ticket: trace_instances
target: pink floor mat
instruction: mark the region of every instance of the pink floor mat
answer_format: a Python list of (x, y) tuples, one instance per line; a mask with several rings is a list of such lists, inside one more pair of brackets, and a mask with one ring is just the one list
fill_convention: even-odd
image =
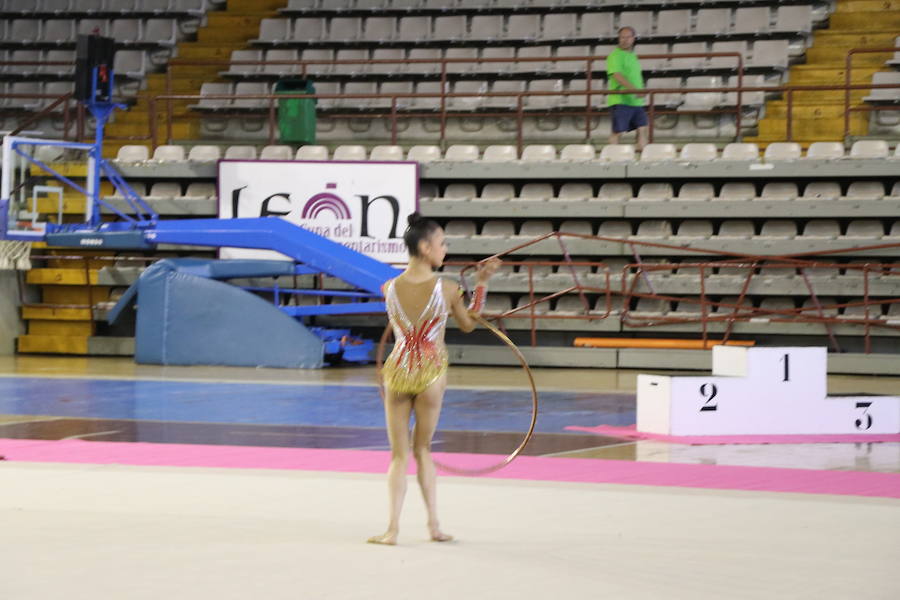
[(885, 442), (900, 442), (900, 434), (833, 434), (825, 435), (821, 434), (809, 435), (740, 435), (718, 436), (676, 436), (661, 434), (638, 432), (635, 425), (621, 426), (600, 425), (595, 427), (569, 426), (565, 430), (584, 432), (630, 440), (656, 440), (690, 445), (757, 444), (794, 444), (817, 443), (862, 443)]
[[(825, 471), (771, 468), (544, 457), (521, 457), (506, 468), (486, 476), (492, 478), (565, 482), (622, 484), (717, 489), (843, 495), (900, 498), (900, 474), (848, 471)], [(188, 467), (272, 469), (364, 473), (385, 473), (389, 460), (389, 453), (384, 451), (341, 450), (105, 442), (70, 440), (57, 441), (0, 439), (0, 454), (8, 461), (169, 466)], [(495, 462), (502, 457), (470, 454), (435, 454), (438, 458), (455, 467), (478, 468)]]

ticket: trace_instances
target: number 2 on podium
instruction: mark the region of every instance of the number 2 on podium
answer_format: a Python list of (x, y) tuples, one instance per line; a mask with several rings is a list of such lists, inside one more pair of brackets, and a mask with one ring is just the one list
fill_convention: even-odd
[(700, 386), (699, 391), (700, 395), (705, 399), (705, 403), (700, 409), (701, 412), (706, 411), (717, 411), (717, 404), (710, 404), (717, 394), (717, 388), (715, 384), (711, 383), (705, 383)]

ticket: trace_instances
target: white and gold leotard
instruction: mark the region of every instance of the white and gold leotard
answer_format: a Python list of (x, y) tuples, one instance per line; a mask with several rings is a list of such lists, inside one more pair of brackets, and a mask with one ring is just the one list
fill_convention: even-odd
[(386, 386), (395, 392), (413, 395), (421, 393), (448, 371), (448, 360), (447, 351), (444, 342), (444, 334), (447, 322), (448, 312), (441, 279), (436, 277), (427, 303), (415, 321), (411, 320), (402, 307), (396, 289), (396, 278), (385, 283), (385, 294), (387, 313), (394, 332), (395, 346), (383, 365), (382, 375)]

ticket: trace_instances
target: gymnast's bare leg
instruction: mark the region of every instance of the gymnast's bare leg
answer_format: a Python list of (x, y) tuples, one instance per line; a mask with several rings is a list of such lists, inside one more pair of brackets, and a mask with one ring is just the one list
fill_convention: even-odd
[(391, 460), (388, 472), (389, 502), (389, 520), (388, 527), (385, 533), (368, 539), (369, 543), (396, 545), (399, 532), (399, 521), (407, 486), (407, 468), (410, 444), (409, 435), (409, 425), (412, 408), (412, 398), (408, 395), (395, 392), (389, 389), (384, 389), (384, 404), (388, 436), (391, 449)]
[(417, 476), (427, 511), (428, 519), (427, 524), (431, 541), (444, 542), (453, 540), (452, 536), (443, 533), (440, 529), (436, 506), (436, 470), (431, 454), (432, 439), (439, 419), (446, 383), (446, 375), (443, 375), (423, 392), (417, 395), (413, 402), (413, 407), (416, 417), (416, 423), (413, 435), (413, 452), (417, 465)]

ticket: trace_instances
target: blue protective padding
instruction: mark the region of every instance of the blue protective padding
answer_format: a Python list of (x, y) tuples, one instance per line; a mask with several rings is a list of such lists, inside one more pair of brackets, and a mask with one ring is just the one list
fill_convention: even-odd
[(191, 258), (176, 258), (161, 260), (154, 264), (161, 268), (165, 268), (206, 278), (217, 279), (264, 277), (291, 276), (295, 274), (294, 265), (287, 261), (240, 259), (222, 260)]
[(173, 270), (171, 265), (157, 263), (146, 270), (137, 282), (140, 308), (137, 316), (135, 360), (139, 363), (173, 365), (218, 365), (291, 368), (321, 368), (323, 364), (323, 342), (297, 321), (263, 299), (228, 284)]
[(320, 272), (340, 278), (356, 288), (379, 294), (384, 282), (399, 275), (400, 271), (390, 266), (279, 218), (266, 218), (200, 219), (162, 221), (146, 231), (146, 239), (152, 243), (162, 243), (264, 249), (275, 250)]

